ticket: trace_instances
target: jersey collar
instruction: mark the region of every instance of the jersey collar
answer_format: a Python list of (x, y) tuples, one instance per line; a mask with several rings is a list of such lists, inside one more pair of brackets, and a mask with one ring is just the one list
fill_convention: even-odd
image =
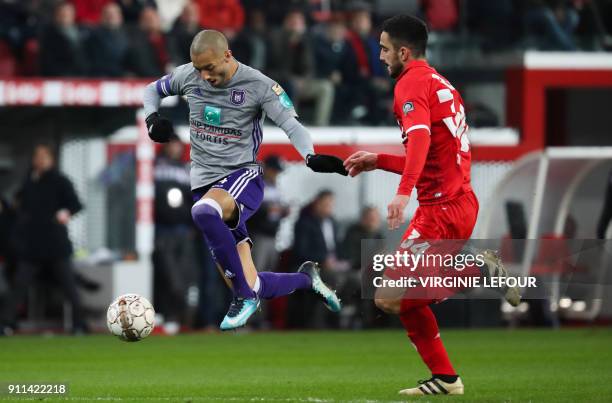
[(429, 65), (427, 61), (425, 60), (413, 60), (407, 64), (405, 68), (402, 72), (398, 77), (396, 81), (399, 81), (407, 72), (416, 67), (428, 67)]

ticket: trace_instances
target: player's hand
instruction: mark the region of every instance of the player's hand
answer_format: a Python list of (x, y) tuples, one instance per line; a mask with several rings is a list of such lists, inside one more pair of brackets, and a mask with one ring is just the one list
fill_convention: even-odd
[(404, 211), (411, 197), (407, 195), (396, 195), (388, 206), (388, 212), (387, 221), (389, 230), (393, 230), (398, 229), (400, 225), (404, 223)]
[(337, 157), (331, 155), (317, 154), (309, 154), (306, 159), (306, 165), (315, 172), (328, 173), (337, 173), (344, 176), (348, 175), (348, 171), (344, 168), (342, 160)]
[(170, 137), (174, 132), (172, 124), (169, 120), (165, 118), (160, 116), (159, 112), (155, 112), (146, 117), (146, 124), (148, 131), (149, 137), (154, 141), (160, 143), (164, 143), (168, 142)]
[(355, 177), (362, 172), (369, 171), (376, 169), (378, 156), (377, 154), (364, 151), (358, 151), (347, 158), (344, 162), (344, 166), (348, 173), (351, 177)]

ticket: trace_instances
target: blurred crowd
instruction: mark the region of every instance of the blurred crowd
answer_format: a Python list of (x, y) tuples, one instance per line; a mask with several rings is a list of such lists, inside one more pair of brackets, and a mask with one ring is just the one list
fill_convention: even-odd
[(411, 13), (426, 19), (432, 33), (431, 46), (452, 49), (475, 45), (486, 51), (499, 51), (510, 48), (532, 48), (551, 50), (606, 49), (610, 44), (608, 33), (611, 25), (612, 0), (369, 0), (117, 0), (0, 0), (0, 77), (23, 76), (72, 77), (137, 77), (156, 78), (189, 61), (189, 46), (193, 37), (199, 30), (208, 28), (222, 31), (230, 39), (232, 51), (238, 60), (264, 72), (283, 85), (296, 104), (308, 103), (313, 111), (308, 120), (318, 125), (358, 120), (374, 125), (387, 118), (390, 87), (389, 79), (379, 61), (378, 28), (384, 19), (397, 13)]

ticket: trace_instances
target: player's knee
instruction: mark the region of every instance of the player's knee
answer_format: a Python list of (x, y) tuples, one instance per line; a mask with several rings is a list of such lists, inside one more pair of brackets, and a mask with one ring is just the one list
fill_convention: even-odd
[(385, 313), (394, 314), (398, 314), (399, 312), (399, 305), (400, 305), (397, 300), (389, 299), (376, 298), (374, 301), (376, 306), (381, 310), (385, 312)]
[(224, 215), (221, 206), (214, 200), (209, 198), (205, 198), (200, 200), (194, 204), (191, 210), (192, 217), (194, 222), (198, 223), (205, 222), (211, 219), (220, 218)]

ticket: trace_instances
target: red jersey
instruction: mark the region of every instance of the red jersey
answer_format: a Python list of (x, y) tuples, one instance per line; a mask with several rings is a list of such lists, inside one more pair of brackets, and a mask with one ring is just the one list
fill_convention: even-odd
[(417, 60), (410, 63), (397, 79), (394, 91), (394, 113), (402, 132), (402, 140), (406, 150), (406, 156), (398, 156), (383, 154), (378, 154), (378, 168), (401, 174), (402, 178), (397, 194), (410, 195), (416, 184), (419, 204), (435, 204), (453, 199), (471, 190), (470, 179), (471, 157), (463, 101), (457, 90), (443, 77), (425, 61)]

